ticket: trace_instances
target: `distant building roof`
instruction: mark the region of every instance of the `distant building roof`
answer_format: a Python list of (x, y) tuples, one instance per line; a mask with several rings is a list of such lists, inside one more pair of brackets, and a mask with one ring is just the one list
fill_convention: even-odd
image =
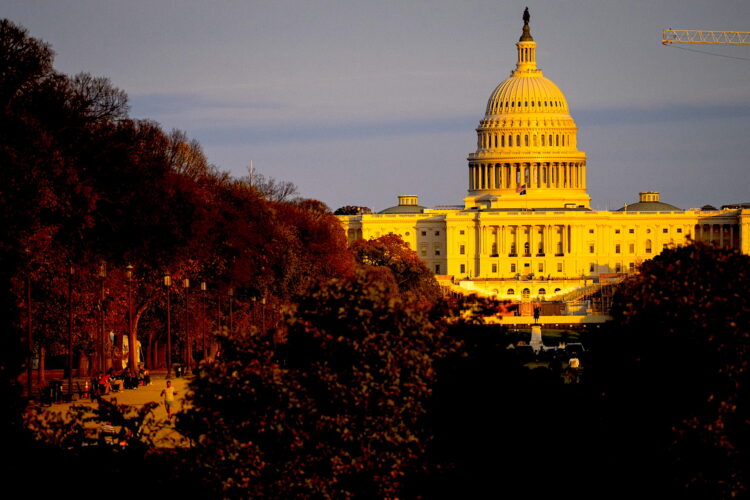
[(418, 196), (414, 195), (398, 195), (398, 205), (390, 207), (378, 212), (380, 214), (409, 214), (424, 213), (425, 207), (418, 204)]
[(682, 211), (682, 209), (670, 204), (659, 201), (659, 192), (641, 192), (639, 195), (639, 202), (631, 204), (627, 204), (618, 210), (617, 211), (633, 212), (656, 211)]

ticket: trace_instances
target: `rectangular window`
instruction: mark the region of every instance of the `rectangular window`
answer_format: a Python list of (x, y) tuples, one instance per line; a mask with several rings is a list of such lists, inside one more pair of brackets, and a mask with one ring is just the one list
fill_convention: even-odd
[(620, 229), (615, 229), (615, 234), (620, 234)]
[(460, 230), (459, 233), (460, 235), (464, 235), (465, 233), (465, 231), (464, 230)]
[(596, 264), (594, 263), (590, 263), (589, 269), (591, 273), (595, 272)]
[(621, 252), (621, 248), (620, 244), (616, 244), (615, 247), (615, 252), (616, 254), (620, 254)]
[(440, 249), (435, 249), (435, 256), (440, 256)]
[(460, 272), (461, 274), (465, 274), (466, 270), (465, 272), (465, 264), (461, 264), (460, 267)]
[(595, 253), (595, 245), (591, 244), (589, 246), (589, 251), (591, 254)]
[(439, 231), (435, 231), (435, 236), (439, 236), (440, 234), (440, 232)]
[(516, 265), (517, 264), (514, 263), (510, 264), (510, 271), (511, 273), (515, 273), (516, 271)]
[(492, 273), (497, 273), (497, 264), (493, 263), (492, 266)]
[(668, 228), (663, 228), (663, 233), (668, 233)]
[(634, 234), (634, 229), (630, 228), (632, 229), (629, 229), (629, 233), (632, 234)]
[(426, 247), (422, 247), (421, 250), (421, 255), (424, 257), (428, 256), (427, 255), (427, 249)]
[(426, 236), (427, 232), (425, 231), (421, 231), (421, 236)]
[(544, 273), (544, 263), (540, 263), (542, 262), (538, 263), (538, 272), (542, 273), (543, 271)]
[(635, 253), (635, 247), (634, 243), (631, 243), (629, 246), (629, 251), (631, 254)]
[(459, 250), (460, 255), (465, 255), (465, 245), (460, 245)]
[(435, 265), (435, 274), (440, 274), (440, 265), (438, 264), (439, 265)]
[(563, 273), (563, 265), (562, 263), (558, 263), (557, 266), (557, 272), (561, 273), (562, 271)]
[(615, 270), (616, 273), (620, 273), (622, 272), (622, 268), (620, 263), (616, 263)]
[(589, 229), (589, 234), (594, 234), (594, 229)]
[(635, 265), (632, 261), (630, 264), (629, 262), (629, 272), (631, 273), (635, 272)]
[(678, 233), (682, 233), (682, 228), (677, 228), (676, 232)]

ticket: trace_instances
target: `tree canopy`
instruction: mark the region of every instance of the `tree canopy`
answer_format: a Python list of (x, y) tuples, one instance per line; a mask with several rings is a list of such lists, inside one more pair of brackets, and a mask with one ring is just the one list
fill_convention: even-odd
[(670, 466), (662, 472), (695, 498), (729, 498), (747, 494), (748, 436), (750, 410), (748, 358), (750, 354), (750, 297), (747, 284), (750, 279), (750, 257), (735, 250), (720, 249), (697, 244), (666, 250), (653, 259), (644, 263), (639, 274), (623, 283), (615, 296), (612, 312), (618, 327), (617, 343), (611, 342), (599, 355), (609, 361), (602, 368), (602, 384), (613, 405), (614, 421), (623, 423), (623, 450), (630, 450), (632, 446), (642, 447), (632, 453)]
[(387, 268), (392, 272), (398, 286), (402, 292), (414, 293), (428, 301), (435, 301), (441, 294), (440, 288), (432, 273), (426, 265), (412, 249), (407, 245), (399, 235), (390, 234), (368, 240), (356, 240), (350, 247), (357, 261), (361, 264), (371, 266)]
[[(390, 274), (377, 269), (360, 269), (350, 278), (333, 280), (310, 291), (286, 311), (284, 326), (270, 337), (261, 332), (222, 338), (222, 359), (204, 365), (192, 385), (191, 406), (178, 420), (178, 429), (194, 441), (200, 472), (210, 482), (223, 488), (218, 494), (224, 497), (266, 496), (279, 498), (320, 496), (324, 497), (395, 496), (407, 471), (418, 469), (428, 437), (421, 423), (436, 375), (435, 363), (455, 347), (442, 327), (412, 295), (401, 295)], [(274, 342), (281, 342), (277, 351)]]

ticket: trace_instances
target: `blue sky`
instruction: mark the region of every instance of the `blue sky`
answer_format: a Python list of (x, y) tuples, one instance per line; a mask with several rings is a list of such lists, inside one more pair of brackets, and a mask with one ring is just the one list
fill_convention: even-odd
[(554, 0), (517, 3), (497, 0), (429, 1), (148, 0), (34, 1), (0, 0), (0, 13), (51, 44), (56, 52), (56, 68), (70, 75), (82, 71), (109, 78), (130, 96), (131, 116), (156, 120), (166, 129), (179, 128), (200, 141), (212, 163), (239, 176), (244, 175), (250, 159), (260, 173), (297, 184), (303, 196), (320, 199), (334, 209), (350, 203), (380, 209), (395, 204), (397, 194), (418, 194), (423, 205), (460, 204), (467, 191), (467, 156), (476, 145), (475, 131), (491, 92), (513, 70), (523, 8), (529, 5), (539, 67), (565, 94), (579, 129), (579, 148), (588, 153), (588, 183), (593, 207), (614, 209), (637, 200), (638, 190), (659, 190), (663, 200), (684, 208), (750, 201), (750, 46), (694, 46), (707, 54), (660, 45), (662, 28), (683, 28), (750, 31), (750, 3), (746, 0)]

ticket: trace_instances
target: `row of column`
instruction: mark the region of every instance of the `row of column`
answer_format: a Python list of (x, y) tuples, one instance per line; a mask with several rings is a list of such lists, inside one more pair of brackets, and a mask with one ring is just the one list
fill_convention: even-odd
[(500, 226), (482, 226), (480, 245), (480, 253), (486, 255), (496, 254), (505, 256), (514, 254), (520, 256), (535, 256), (541, 253), (547, 255), (570, 254), (572, 230), (570, 225), (502, 225)]
[(469, 164), (469, 190), (506, 189), (511, 189), (524, 185), (528, 188), (586, 188), (585, 163), (547, 162), (545, 163), (521, 163)]
[(490, 149), (520, 147), (567, 147), (571, 146), (570, 134), (531, 134), (533, 135), (525, 134), (522, 136), (519, 134), (506, 134), (486, 133), (478, 132), (477, 147), (481, 149)]
[(735, 224), (699, 224), (695, 226), (695, 240), (711, 244), (716, 244), (721, 248), (727, 247), (732, 248), (736, 247), (735, 242)]

